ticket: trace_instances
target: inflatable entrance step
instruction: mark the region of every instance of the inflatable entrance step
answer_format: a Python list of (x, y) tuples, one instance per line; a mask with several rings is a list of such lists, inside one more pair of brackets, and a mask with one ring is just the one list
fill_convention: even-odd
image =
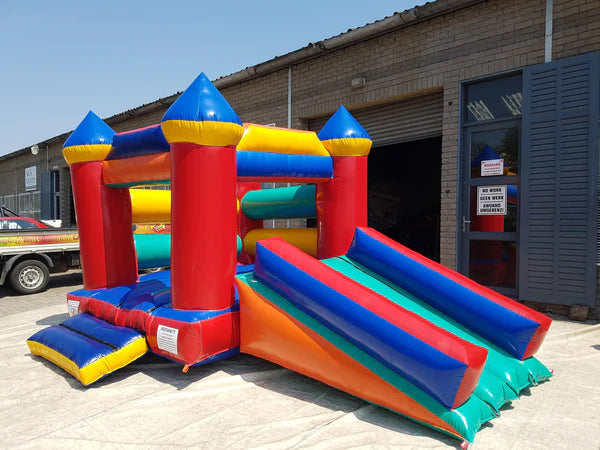
[(125, 327), (116, 326), (90, 315), (83, 313), (68, 319), (62, 323), (42, 330), (36, 333), (26, 341), (32, 354), (43, 357), (69, 373), (86, 386), (115, 371), (127, 365), (145, 354), (148, 349), (145, 336), (135, 330)]

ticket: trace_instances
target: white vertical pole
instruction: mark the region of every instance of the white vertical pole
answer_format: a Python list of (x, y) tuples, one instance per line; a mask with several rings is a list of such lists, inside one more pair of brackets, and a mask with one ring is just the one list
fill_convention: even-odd
[(291, 64), (288, 68), (288, 81), (287, 104), (287, 128), (291, 128), (292, 126), (292, 68)]
[(552, 43), (553, 21), (553, 0), (546, 0), (546, 6), (545, 29), (545, 57), (544, 61), (547, 63), (552, 61)]
[[(288, 68), (288, 81), (287, 104), (287, 128), (292, 128), (292, 68), (291, 64)], [(291, 225), (290, 219), (287, 219), (287, 228), (290, 228), (290, 223)], [(292, 185), (288, 181), (287, 185), (288, 187)]]

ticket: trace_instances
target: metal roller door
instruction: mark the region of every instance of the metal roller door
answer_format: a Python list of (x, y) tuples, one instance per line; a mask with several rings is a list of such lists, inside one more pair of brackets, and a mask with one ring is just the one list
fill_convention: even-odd
[[(443, 102), (443, 92), (435, 93), (417, 97), (398, 102), (375, 106), (351, 111), (354, 116), (368, 132), (373, 140), (373, 146), (376, 147), (434, 137), (442, 136)], [(308, 126), (309, 130), (319, 131), (330, 116), (309, 119)]]

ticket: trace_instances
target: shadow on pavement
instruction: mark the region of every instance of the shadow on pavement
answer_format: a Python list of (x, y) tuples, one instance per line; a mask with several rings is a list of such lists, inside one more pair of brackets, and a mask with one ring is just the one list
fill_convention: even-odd
[(82, 274), (80, 270), (75, 271), (71, 271), (66, 273), (58, 274), (51, 275), (50, 282), (49, 280), (48, 288), (71, 286), (76, 286), (82, 284)]
[(68, 313), (63, 313), (61, 314), (57, 314), (46, 317), (37, 321), (36, 322), (37, 325), (46, 325), (50, 326), (52, 325), (56, 325), (67, 319), (69, 317)]

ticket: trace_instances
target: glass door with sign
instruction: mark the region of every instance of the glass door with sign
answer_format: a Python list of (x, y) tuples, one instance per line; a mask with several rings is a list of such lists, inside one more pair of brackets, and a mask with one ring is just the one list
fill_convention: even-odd
[[(482, 90), (482, 99), (469, 101), (469, 86), (466, 91), (466, 122), (463, 130), (458, 231), (459, 239), (459, 270), (475, 281), (510, 296), (517, 295), (518, 279), (519, 188), (520, 184), (519, 163), (521, 136), (520, 102), (510, 104), (510, 100), (515, 98), (516, 83), (506, 83), (506, 78), (482, 83), (488, 85), (496, 82), (502, 89), (490, 89)], [(520, 74), (517, 85), (520, 90)], [(482, 115), (480, 111), (485, 111), (487, 115)]]

